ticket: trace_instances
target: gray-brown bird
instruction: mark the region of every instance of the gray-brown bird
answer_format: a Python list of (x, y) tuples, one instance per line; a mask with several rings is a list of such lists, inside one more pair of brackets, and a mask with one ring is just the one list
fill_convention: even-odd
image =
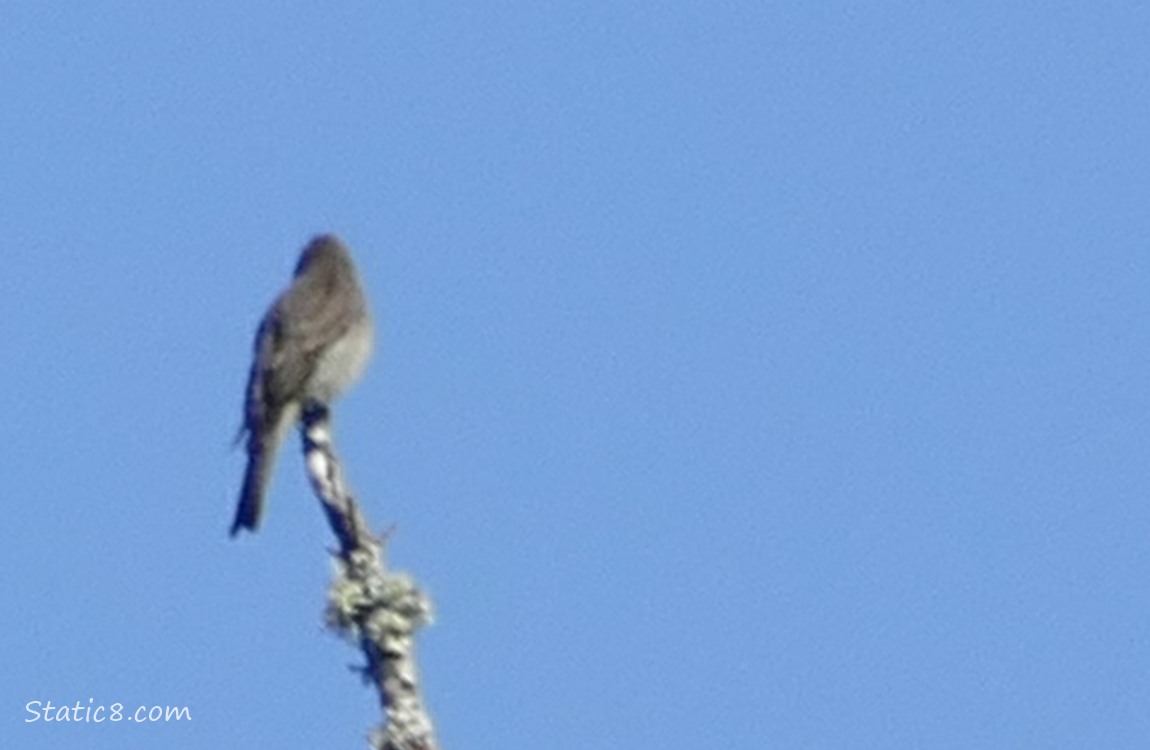
[(309, 403), (327, 406), (362, 374), (372, 351), (373, 327), (365, 296), (348, 250), (335, 235), (318, 235), (304, 248), (296, 266), (292, 283), (274, 302), (261, 321), (255, 339), (253, 360), (246, 391), (243, 423), (238, 441), (246, 434), (248, 462), (231, 535), (236, 535), (241, 528), (254, 532), (260, 523), (264, 496), (278, 449)]

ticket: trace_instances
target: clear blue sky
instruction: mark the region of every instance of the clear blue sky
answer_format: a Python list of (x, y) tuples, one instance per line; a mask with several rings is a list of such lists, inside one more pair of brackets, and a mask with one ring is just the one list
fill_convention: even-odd
[[(378, 355), (363, 382), (336, 408), (337, 436), (352, 481), (379, 527), (396, 526), (390, 562), (418, 576), (438, 604), (438, 621), (419, 641), (426, 693), (445, 748), (1085, 748), (1147, 748), (1150, 731), (1150, 11), (1142, 3), (423, 3), (8, 3), (0, 12), (0, 320), (5, 520), (0, 526), (0, 745), (15, 748), (359, 747), (378, 710), (347, 668), (358, 654), (320, 629), (330, 537), (306, 483), (294, 437), (280, 460), (262, 533), (236, 542), (226, 538), (244, 461), (232, 448), (254, 327), (311, 233), (335, 230), (353, 247), (379, 323)], [(191, 723), (69, 726), (25, 723), (27, 701), (88, 702), (189, 706)]]

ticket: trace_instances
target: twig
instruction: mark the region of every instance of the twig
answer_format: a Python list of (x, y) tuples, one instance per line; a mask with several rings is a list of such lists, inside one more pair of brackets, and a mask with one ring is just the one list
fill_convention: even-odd
[(408, 575), (387, 572), (384, 557), (384, 540), (373, 535), (359, 505), (352, 497), (333, 447), (329, 409), (318, 403), (304, 409), (301, 426), (306, 464), (310, 480), (340, 547), (334, 552), (335, 575), (329, 591), (325, 617), (328, 627), (360, 646), (367, 663), (358, 671), (378, 690), (385, 721), (371, 732), (370, 743), (378, 750), (438, 750), (433, 723), (423, 705), (415, 656), (415, 633), (432, 619), (431, 601)]

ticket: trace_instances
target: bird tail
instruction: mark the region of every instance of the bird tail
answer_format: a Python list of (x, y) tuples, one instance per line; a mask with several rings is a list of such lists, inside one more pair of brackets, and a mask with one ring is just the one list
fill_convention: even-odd
[(261, 518), (265, 493), (274, 460), (274, 450), (270, 451), (266, 450), (267, 446), (261, 446), (252, 441), (248, 447), (248, 462), (234, 520), (229, 534), (234, 537), (242, 528), (254, 533), (258, 528)]
[(247, 444), (248, 462), (234, 520), (229, 534), (234, 538), (242, 528), (254, 533), (260, 524), (266, 491), (277, 454), (286, 434), (298, 418), (298, 404), (290, 403), (267, 415), (267, 419), (259, 424), (247, 426)]

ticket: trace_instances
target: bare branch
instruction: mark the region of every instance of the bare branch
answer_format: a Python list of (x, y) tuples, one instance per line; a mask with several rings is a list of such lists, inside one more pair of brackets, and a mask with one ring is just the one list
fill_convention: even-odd
[(415, 656), (415, 633), (432, 619), (431, 602), (408, 575), (386, 571), (383, 539), (373, 535), (358, 503), (351, 494), (333, 447), (329, 410), (323, 405), (312, 403), (304, 411), (301, 426), (307, 470), (312, 485), (340, 547), (332, 553), (335, 561), (334, 579), (329, 590), (325, 619), (328, 627), (360, 646), (366, 660), (361, 675), (378, 689), (385, 721), (371, 732), (371, 745), (379, 750), (438, 750), (433, 723), (423, 705)]

